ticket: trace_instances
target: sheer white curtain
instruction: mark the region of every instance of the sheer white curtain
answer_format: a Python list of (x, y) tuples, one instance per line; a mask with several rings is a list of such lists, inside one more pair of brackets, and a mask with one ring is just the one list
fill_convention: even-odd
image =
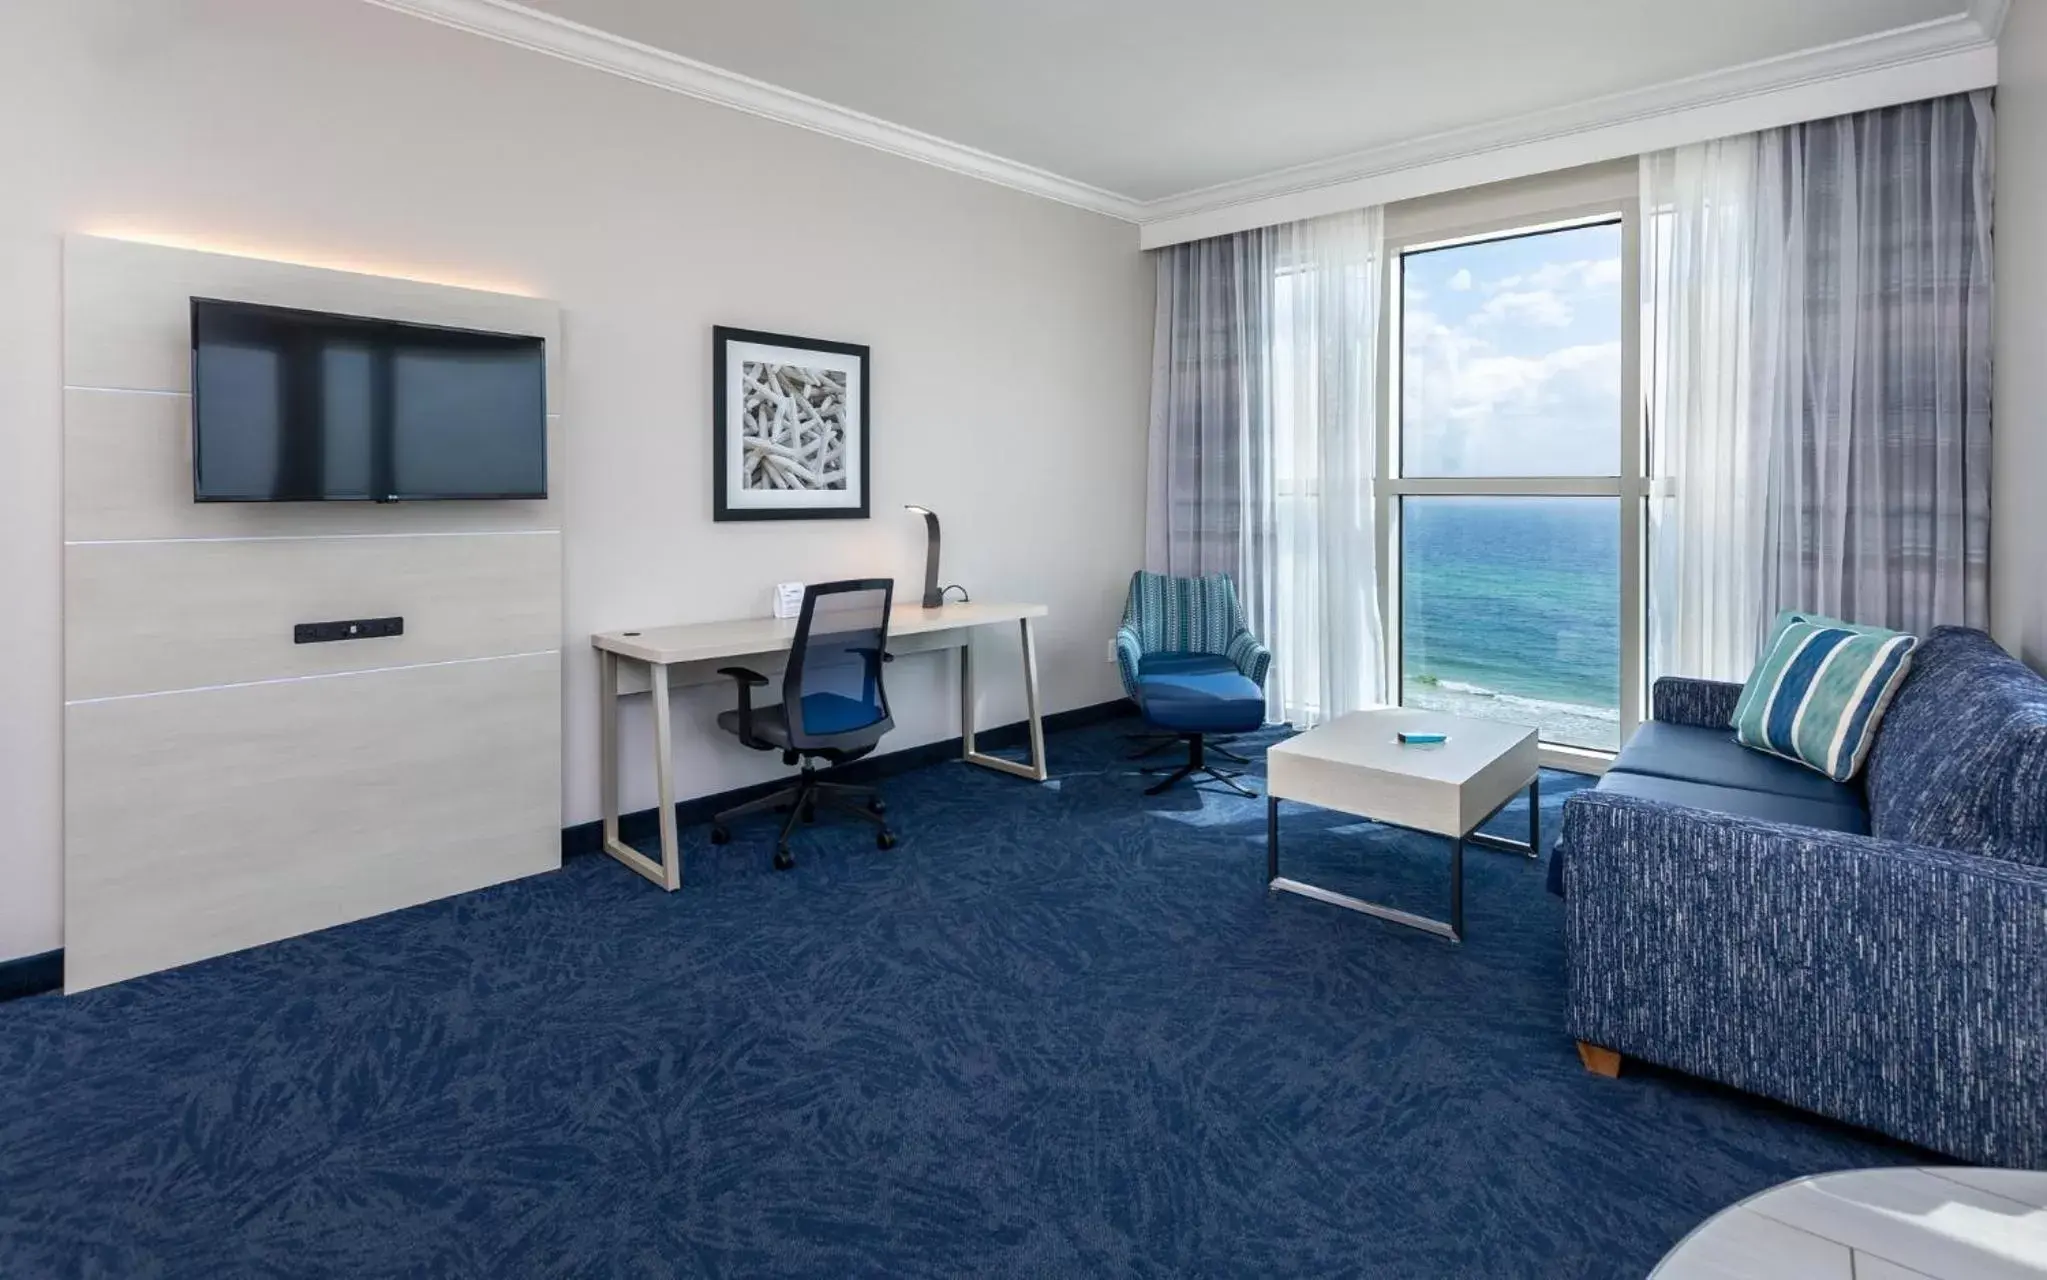
[(1377, 364), (1383, 261), (1381, 210), (1374, 208), (1161, 250), (1152, 407), (1148, 564), (1156, 571), (1185, 574), (1227, 569), (1235, 575), (1249, 624), (1275, 653), (1268, 694), (1269, 715), (1304, 727), (1382, 699), (1385, 655), (1378, 600), (1372, 486), (1378, 453)]
[(1764, 559), (1770, 418), (1754, 411), (1758, 380), (1775, 376), (1775, 363), (1754, 361), (1758, 207), (1757, 136), (1748, 135), (1646, 156), (1642, 160), (1644, 396), (1648, 430), (1648, 652), (1650, 673), (1744, 680), (1755, 658), (1756, 638), (1769, 610), (1759, 569)]
[(1979, 92), (1868, 112), (1643, 157), (1646, 397), (1650, 449), (1650, 672), (1744, 679), (1769, 620), (1789, 607), (1920, 633), (1942, 624), (1987, 622), (1993, 122), (1990, 95)]

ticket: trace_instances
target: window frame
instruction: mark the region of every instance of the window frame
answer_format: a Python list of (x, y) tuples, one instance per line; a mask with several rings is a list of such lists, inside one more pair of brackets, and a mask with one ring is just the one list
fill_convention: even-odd
[[(1620, 508), (1620, 741), (1625, 743), (1642, 720), (1646, 702), (1644, 641), (1646, 630), (1646, 422), (1642, 401), (1641, 212), (1632, 169), (1592, 185), (1614, 192), (1607, 198), (1569, 200), (1539, 187), (1482, 200), (1429, 202), (1398, 217), (1389, 209), (1381, 315), (1385, 317), (1379, 393), (1381, 431), (1374, 499), (1381, 613), (1387, 630), (1385, 682), (1393, 703), (1403, 702), (1404, 647), (1401, 504), (1406, 497), (1467, 496), (1616, 497)], [(1622, 231), (1620, 457), (1618, 476), (1458, 477), (1407, 477), (1402, 470), (1405, 264), (1410, 253), (1616, 222)], [(1543, 741), (1539, 746), (1542, 765), (1582, 773), (1603, 773), (1615, 753)]]

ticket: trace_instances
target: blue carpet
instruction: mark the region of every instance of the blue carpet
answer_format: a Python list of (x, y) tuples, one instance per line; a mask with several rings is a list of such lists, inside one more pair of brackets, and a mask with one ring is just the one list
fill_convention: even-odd
[[(1608, 1082), (1583, 1072), (1562, 1029), (1561, 910), (1532, 860), (1475, 850), (1467, 856), (1469, 940), (1463, 947), (1263, 887), (1263, 802), (1187, 790), (1149, 799), (1120, 757), (1124, 722), (1053, 736), (1054, 781), (1041, 787), (949, 762), (889, 782), (900, 847), (881, 854), (859, 827), (825, 823), (802, 834), (794, 872), (769, 870), (770, 828), (748, 823), (725, 849), (688, 830), (685, 891), (667, 896), (601, 856), (549, 875), (71, 998), (43, 997), (0, 1006), (0, 1276), (160, 1276), (1183, 1275), (1640, 1276), (1696, 1222), (1734, 1200), (1801, 1173), (1924, 1159), (1924, 1154), (1703, 1084), (1651, 1071)], [(1286, 871), (1433, 915), (1446, 910), (1446, 843), (1286, 805)], [(1546, 777), (1547, 835), (1564, 796), (1584, 779)], [(1503, 834), (1526, 831), (1524, 803), (1495, 819)]]

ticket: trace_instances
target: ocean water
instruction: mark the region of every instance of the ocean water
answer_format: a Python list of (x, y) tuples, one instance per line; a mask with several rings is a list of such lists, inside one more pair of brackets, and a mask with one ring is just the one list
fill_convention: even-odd
[(1547, 741), (1608, 750), (1619, 747), (1620, 639), (1620, 510), (1617, 498), (1487, 497), (1408, 497), (1402, 507), (1402, 593), (1403, 693), (1406, 704), (1539, 726)]

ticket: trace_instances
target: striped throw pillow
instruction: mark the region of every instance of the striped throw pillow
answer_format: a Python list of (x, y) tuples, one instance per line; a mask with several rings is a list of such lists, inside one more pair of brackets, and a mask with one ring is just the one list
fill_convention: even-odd
[(1917, 638), (1890, 630), (1855, 626), (1809, 615), (1781, 614), (1770, 640), (1742, 692), (1732, 719), (1739, 741), (1746, 747), (1793, 760), (1845, 784), (1861, 770), (1884, 712), (1906, 674)]

